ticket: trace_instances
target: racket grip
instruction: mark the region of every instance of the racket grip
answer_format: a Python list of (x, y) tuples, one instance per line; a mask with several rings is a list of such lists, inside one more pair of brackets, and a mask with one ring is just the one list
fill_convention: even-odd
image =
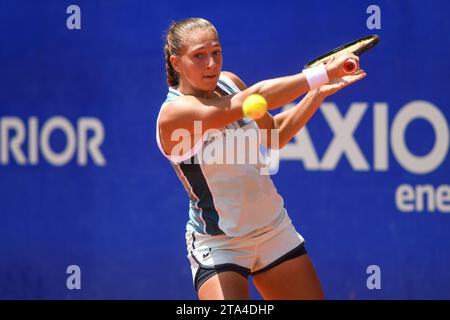
[(344, 64), (344, 72), (347, 73), (352, 73), (356, 70), (357, 66), (356, 62), (352, 59), (348, 59)]

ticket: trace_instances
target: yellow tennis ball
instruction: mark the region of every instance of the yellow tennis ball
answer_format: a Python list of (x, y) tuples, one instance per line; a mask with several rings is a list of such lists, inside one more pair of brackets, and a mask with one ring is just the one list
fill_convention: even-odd
[(265, 98), (261, 95), (257, 94), (252, 94), (245, 99), (242, 106), (244, 115), (245, 117), (249, 117), (254, 119), (258, 119), (262, 117), (265, 113), (267, 110), (267, 102)]

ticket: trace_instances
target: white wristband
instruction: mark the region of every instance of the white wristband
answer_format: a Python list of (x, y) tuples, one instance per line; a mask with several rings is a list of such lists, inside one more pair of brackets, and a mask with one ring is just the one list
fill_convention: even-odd
[(311, 91), (319, 87), (324, 84), (328, 83), (329, 81), (328, 75), (324, 64), (319, 64), (319, 65), (309, 68), (305, 69), (302, 71), (307, 80), (308, 83)]

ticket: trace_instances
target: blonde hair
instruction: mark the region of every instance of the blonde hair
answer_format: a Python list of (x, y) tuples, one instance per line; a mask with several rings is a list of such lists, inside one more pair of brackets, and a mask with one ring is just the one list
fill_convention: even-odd
[(167, 82), (170, 87), (179, 85), (179, 78), (178, 74), (171, 64), (170, 59), (171, 55), (179, 56), (184, 48), (186, 38), (189, 33), (195, 30), (208, 29), (212, 30), (218, 38), (218, 34), (217, 31), (211, 22), (201, 18), (190, 18), (173, 22), (172, 22), (165, 34), (165, 42), (166, 72)]

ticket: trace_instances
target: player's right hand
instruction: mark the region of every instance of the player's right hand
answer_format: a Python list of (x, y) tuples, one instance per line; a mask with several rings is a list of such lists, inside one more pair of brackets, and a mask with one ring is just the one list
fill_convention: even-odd
[(337, 56), (333, 56), (328, 60), (324, 62), (327, 73), (330, 81), (350, 74), (344, 70), (344, 65), (348, 60), (353, 60), (358, 65), (355, 69), (351, 74), (355, 74), (359, 69), (359, 57), (351, 53), (345, 53)]

